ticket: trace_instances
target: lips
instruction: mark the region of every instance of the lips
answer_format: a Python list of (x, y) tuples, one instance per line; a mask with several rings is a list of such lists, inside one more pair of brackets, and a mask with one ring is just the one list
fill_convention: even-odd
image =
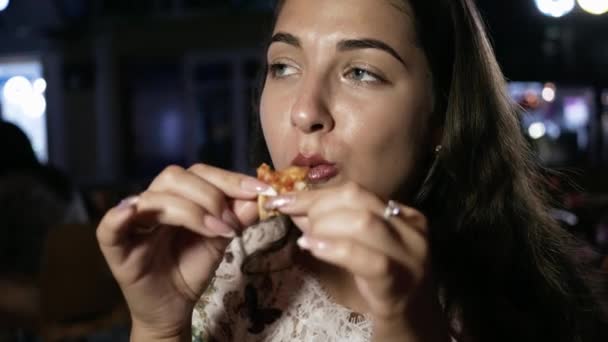
[(334, 177), (339, 173), (338, 169), (335, 164), (324, 159), (321, 155), (317, 154), (309, 156), (306, 156), (302, 154), (298, 154), (291, 164), (295, 166), (308, 167), (310, 168), (309, 172), (307, 177), (309, 182), (315, 184), (323, 183), (328, 181)]
[(308, 176), (308, 180), (312, 183), (320, 183), (325, 182), (336, 176), (338, 174), (338, 170), (335, 165), (326, 164), (323, 164), (312, 167), (309, 171)]

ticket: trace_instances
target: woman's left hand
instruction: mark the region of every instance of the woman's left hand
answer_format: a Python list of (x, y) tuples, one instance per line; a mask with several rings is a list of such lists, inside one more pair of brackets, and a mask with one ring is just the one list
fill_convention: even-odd
[(429, 308), (436, 306), (437, 297), (429, 292), (430, 268), (429, 243), (427, 234), (428, 226), (426, 216), (414, 209), (395, 202), (400, 213), (385, 217), (384, 212), (388, 204), (372, 193), (353, 183), (349, 183), (336, 188), (308, 191), (276, 197), (267, 203), (269, 209), (274, 208), (296, 220), (304, 233), (298, 244), (317, 258), (348, 270), (353, 275), (357, 287), (367, 305), (374, 322), (375, 338), (379, 333), (386, 337), (383, 341), (393, 337), (400, 339), (416, 330), (415, 322), (422, 318), (420, 309), (427, 312)]

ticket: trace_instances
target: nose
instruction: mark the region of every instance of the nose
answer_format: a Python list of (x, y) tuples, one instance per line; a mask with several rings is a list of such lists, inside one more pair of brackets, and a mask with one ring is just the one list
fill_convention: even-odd
[(329, 109), (327, 98), (329, 90), (324, 88), (321, 80), (317, 81), (309, 80), (298, 90), (299, 94), (297, 94), (291, 109), (291, 124), (304, 133), (308, 134), (318, 132), (328, 132), (332, 130), (335, 124), (334, 119)]

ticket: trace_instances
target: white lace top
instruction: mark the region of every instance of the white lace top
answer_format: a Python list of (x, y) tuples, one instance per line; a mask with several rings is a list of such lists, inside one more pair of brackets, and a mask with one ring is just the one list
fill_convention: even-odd
[(263, 248), (284, 234), (284, 226), (278, 219), (248, 229), (242, 238), (236, 238), (227, 249), (224, 259), (217, 271), (211, 284), (196, 306), (193, 316), (193, 342), (235, 341), (242, 342), (270, 342), (291, 341), (312, 342), (331, 341), (358, 342), (371, 341), (372, 327), (370, 318), (334, 303), (318, 282), (313, 276), (291, 262), (292, 244), (267, 257), (255, 259), (254, 270), (275, 270), (271, 272), (261, 272), (257, 275), (244, 275), (240, 270), (244, 255), (249, 255), (253, 251)]

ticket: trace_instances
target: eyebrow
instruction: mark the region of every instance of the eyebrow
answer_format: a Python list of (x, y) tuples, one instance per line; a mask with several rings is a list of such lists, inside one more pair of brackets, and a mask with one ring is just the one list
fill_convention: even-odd
[(407, 67), (407, 65), (400, 55), (398, 54), (396, 50), (386, 43), (380, 40), (374, 39), (367, 38), (363, 39), (352, 39), (340, 41), (338, 44), (338, 51), (348, 51), (360, 49), (378, 49), (387, 52)]
[(291, 34), (282, 32), (277, 32), (279, 33), (274, 34), (269, 45), (276, 42), (281, 42), (299, 48), (303, 47), (299, 38)]
[[(349, 39), (338, 42), (337, 49), (342, 52), (363, 49), (376, 49), (381, 50), (390, 54), (405, 66), (407, 67), (406, 63), (396, 50), (386, 43), (378, 39), (364, 38), (362, 39)], [(283, 32), (278, 32), (272, 36), (270, 44), (277, 42), (284, 43), (298, 48), (302, 48), (301, 40), (297, 37), (291, 34)]]

